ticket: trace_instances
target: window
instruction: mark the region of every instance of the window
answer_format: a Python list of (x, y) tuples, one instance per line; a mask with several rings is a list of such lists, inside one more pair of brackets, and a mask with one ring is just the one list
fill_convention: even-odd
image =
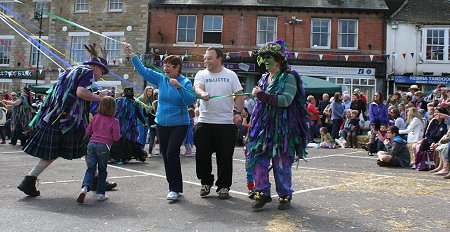
[[(35, 67), (39, 67), (42, 68), (43, 66), (43, 61), (45, 57), (37, 48), (32, 45), (31, 46), (31, 65)], [(35, 43), (33, 40), (33, 42), (34, 44), (39, 47), (38, 40), (37, 38)], [(39, 57), (39, 66), (37, 66), (38, 60), (38, 55)], [(42, 50), (42, 46), (40, 46), (41, 51)]]
[(258, 45), (262, 45), (268, 42), (277, 40), (276, 39), (277, 31), (277, 18), (273, 17), (258, 17), (257, 28), (257, 43)]
[(196, 16), (185, 15), (181, 15), (179, 16), (178, 17), (178, 22), (177, 39), (177, 43), (195, 43), (196, 35), (195, 36), (196, 28)]
[(311, 45), (310, 43), (311, 48), (324, 49), (330, 49), (330, 42), (331, 20), (329, 19), (311, 19)]
[(109, 0), (109, 11), (120, 12), (122, 12), (123, 2), (122, 0)]
[[(444, 60), (445, 44), (445, 29), (427, 29), (426, 31), (427, 33), (426, 38), (426, 60), (429, 61), (442, 61), (446, 60), (447, 61), (448, 60), (447, 56)], [(447, 46), (448, 48), (448, 44), (447, 42)]]
[[(0, 37), (0, 38), (3, 41), (2, 46), (0, 46), (0, 66), (9, 66), (10, 60), (10, 50), (12, 39), (5, 39)], [(8, 46), (5, 46), (3, 43), (4, 43)]]
[(2, 7), (0, 7), (0, 11), (4, 13), (9, 16), (12, 16), (12, 14), (11, 14), (6, 10), (4, 10), (3, 7), (7, 8), (8, 9), (11, 11), (14, 11), (14, 3), (12, 2), (2, 2), (4, 3), (0, 3), (0, 5), (4, 6)]
[(222, 29), (222, 25), (223, 17), (221, 16), (204, 16), (203, 25), (203, 43), (220, 44), (221, 44)]
[[(105, 42), (105, 46), (107, 53), (107, 59), (109, 64), (118, 65), (118, 61), (120, 57), (119, 55), (120, 53), (121, 48), (121, 44), (113, 40), (121, 41), (120, 37), (116, 36), (108, 36), (113, 39), (115, 40), (108, 39), (107, 38)], [(114, 60), (116, 60), (116, 61), (114, 64)]]
[(339, 20), (338, 37), (338, 48), (340, 49), (344, 49), (357, 50), (358, 48), (358, 22), (357, 20), (353, 20), (343, 19), (344, 20)]
[(87, 43), (87, 38), (89, 37), (83, 36), (73, 36), (72, 39), (72, 43), (71, 60), (80, 63), (84, 62), (85, 58), (84, 53), (85, 49), (83, 45)]
[(88, 12), (88, 0), (75, 0), (75, 12)]
[[(36, 2), (36, 11), (38, 12), (42, 12), (37, 10), (37, 9), (41, 9), (47, 11), (49, 11), (49, 2)], [(42, 13), (42, 17), (46, 18), (47, 17), (49, 16), (43, 12)]]

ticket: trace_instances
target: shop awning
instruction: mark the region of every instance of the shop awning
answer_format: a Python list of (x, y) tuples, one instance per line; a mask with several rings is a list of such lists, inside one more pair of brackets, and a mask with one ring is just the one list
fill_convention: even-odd
[(321, 95), (324, 93), (327, 93), (332, 96), (337, 92), (342, 92), (341, 86), (338, 85), (321, 79), (308, 76), (301, 76), (306, 95), (312, 95), (316, 96)]
[(45, 84), (43, 85), (38, 85), (32, 86), (30, 87), (32, 91), (36, 93), (44, 94), (54, 85), (50, 84)]

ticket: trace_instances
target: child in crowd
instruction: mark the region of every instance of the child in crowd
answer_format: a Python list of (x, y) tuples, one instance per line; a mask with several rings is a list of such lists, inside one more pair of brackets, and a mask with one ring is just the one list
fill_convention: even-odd
[(190, 108), (192, 107), (188, 108), (188, 112), (190, 119), (190, 123), (187, 130), (186, 136), (184, 142), (185, 150), (186, 150), (184, 155), (187, 156), (194, 156), (194, 154), (192, 150), (193, 148), (193, 130), (195, 113), (194, 108)]
[(377, 135), (376, 135), (378, 139), (377, 142), (377, 151), (381, 151), (385, 150), (385, 147), (384, 142), (386, 138), (386, 133), (387, 129), (386, 125), (380, 125), (380, 129), (377, 131)]
[(336, 148), (335, 145), (335, 143), (333, 139), (328, 131), (326, 127), (322, 127), (321, 129), (320, 127), (320, 134), (321, 138), (320, 145), (321, 148)]
[(108, 199), (107, 195), (105, 195), (105, 188), (107, 173), (107, 164), (109, 157), (110, 149), (114, 141), (118, 141), (120, 138), (120, 130), (119, 121), (114, 117), (117, 107), (115, 99), (107, 96), (102, 99), (98, 109), (98, 113), (93, 117), (92, 121), (88, 126), (85, 133), (92, 136), (87, 147), (87, 154), (85, 158), (87, 166), (87, 169), (83, 180), (81, 192), (77, 200), (78, 203), (83, 203), (87, 192), (93, 189), (94, 176), (98, 164), (98, 169), (99, 175), (97, 187), (97, 201), (103, 201)]
[(357, 146), (357, 136), (360, 132), (361, 127), (360, 122), (360, 118), (358, 117), (359, 113), (359, 111), (357, 110), (352, 110), (351, 113), (351, 118), (349, 124), (348, 122), (348, 126), (350, 129), (348, 132), (347, 139), (347, 143), (349, 148), (356, 148)]

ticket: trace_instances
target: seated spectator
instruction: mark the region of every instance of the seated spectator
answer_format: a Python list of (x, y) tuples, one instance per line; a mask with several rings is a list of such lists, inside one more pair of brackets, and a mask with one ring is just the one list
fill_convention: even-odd
[(399, 134), (406, 134), (407, 136), (407, 143), (412, 144), (417, 142), (423, 138), (424, 132), (424, 125), (422, 120), (422, 116), (417, 108), (413, 107), (412, 107), (407, 110), (406, 119), (406, 121), (408, 125), (406, 129), (402, 130), (399, 130)]
[(326, 127), (322, 127), (320, 130), (320, 137), (321, 135), (320, 146), (322, 148), (336, 148), (335, 145), (335, 143), (333, 139), (328, 131)]
[(386, 135), (386, 139), (384, 143), (386, 147), (386, 151), (379, 151), (377, 154), (378, 158), (377, 163), (379, 166), (400, 167), (410, 167), (410, 156), (409, 151), (406, 144), (406, 141), (402, 139), (399, 135), (399, 129), (395, 126), (390, 126), (387, 130)]
[(344, 141), (347, 143), (346, 139), (351, 127), (350, 123), (349, 125), (351, 118), (351, 114), (352, 110), (351, 109), (347, 109), (346, 111), (345, 109), (345, 117), (343, 123), (341, 124), (339, 132), (340, 138), (339, 140)]
[(425, 134), (425, 138), (412, 145), (413, 151), (415, 155), (419, 150), (419, 147), (422, 151), (426, 151), (429, 150), (431, 145), (434, 143), (438, 143), (438, 142), (447, 132), (448, 131), (446, 122), (444, 121), (445, 117), (441, 114), (448, 115), (448, 111), (444, 108), (440, 107), (437, 107), (434, 116), (436, 117), (430, 121)]
[(416, 101), (415, 99), (414, 103), (416, 107), (416, 108), (420, 109), (427, 110), (427, 103), (423, 98), (424, 95), (422, 91), (418, 91), (415, 93)]

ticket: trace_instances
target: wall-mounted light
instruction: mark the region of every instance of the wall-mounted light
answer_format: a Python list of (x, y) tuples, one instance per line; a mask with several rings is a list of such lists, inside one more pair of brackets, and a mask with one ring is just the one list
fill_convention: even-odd
[(231, 44), (234, 45), (236, 40), (234, 39), (236, 38), (232, 38), (231, 40)]

